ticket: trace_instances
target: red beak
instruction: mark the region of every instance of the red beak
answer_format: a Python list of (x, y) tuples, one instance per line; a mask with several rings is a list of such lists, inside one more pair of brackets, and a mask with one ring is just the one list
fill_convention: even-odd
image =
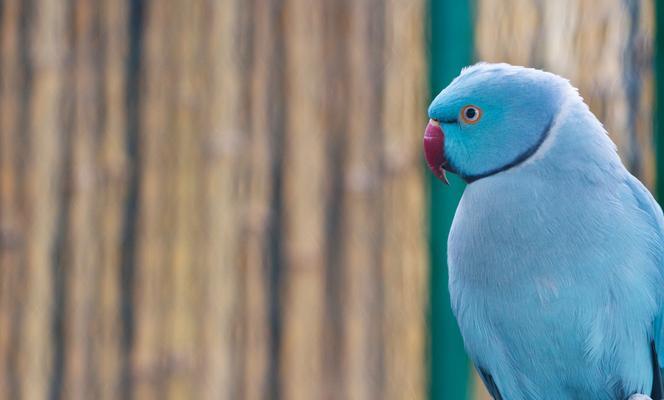
[(444, 151), (444, 134), (438, 122), (430, 119), (426, 129), (423, 141), (425, 158), (429, 167), (437, 178), (447, 185), (449, 185), (444, 168), (446, 166), (447, 162)]

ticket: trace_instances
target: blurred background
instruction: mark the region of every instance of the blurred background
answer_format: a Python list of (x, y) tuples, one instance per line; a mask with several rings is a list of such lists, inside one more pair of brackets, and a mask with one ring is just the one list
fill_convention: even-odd
[(507, 62), (546, 69), (569, 77), (607, 128), (628, 168), (664, 200), (664, 129), (657, 121), (656, 99), (664, 95), (664, 80), (654, 80), (664, 63), (656, 51), (664, 49), (664, 38), (656, 30), (664, 24), (664, 7), (651, 0), (218, 0), (1, 0), (0, 5), (0, 399), (488, 399), (467, 361), (448, 302), (445, 239), (463, 184), (455, 179), (446, 188), (425, 170), (420, 148), (429, 100), (466, 66), (478, 60)]

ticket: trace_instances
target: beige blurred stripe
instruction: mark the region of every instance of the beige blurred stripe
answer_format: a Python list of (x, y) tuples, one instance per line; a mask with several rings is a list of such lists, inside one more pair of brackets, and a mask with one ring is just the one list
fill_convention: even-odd
[(18, 324), (22, 309), (21, 288), (24, 274), (26, 239), (25, 212), (21, 204), (22, 185), (21, 173), (17, 165), (23, 147), (19, 135), (22, 123), (20, 111), (23, 106), (21, 94), (24, 90), (25, 70), (20, 66), (19, 29), (19, 16), (22, 9), (20, 0), (4, 2), (1, 25), (0, 82), (0, 133), (0, 266), (0, 342), (0, 384), (0, 392), (8, 397), (17, 397), (19, 385), (16, 367), (17, 358), (16, 349), (20, 334)]
[[(72, 9), (72, 22), (73, 34), (68, 45), (73, 47), (74, 66), (65, 80), (75, 92), (71, 113), (61, 114), (61, 121), (65, 123), (68, 136), (64, 143), (68, 147), (64, 157), (66, 182), (64, 187), (68, 210), (63, 210), (60, 218), (67, 218), (61, 222), (63, 228), (56, 239), (61, 247), (60, 263), (53, 279), (59, 283), (56, 287), (56, 299), (61, 298), (62, 305), (55, 306), (64, 308), (61, 322), (62, 358), (68, 362), (53, 367), (64, 369), (62, 378), (63, 396), (72, 399), (84, 399), (101, 396), (98, 384), (97, 363), (93, 362), (90, 349), (96, 348), (98, 307), (99, 300), (97, 283), (103, 273), (103, 263), (96, 262), (101, 258), (102, 245), (100, 237), (95, 235), (102, 227), (98, 217), (101, 204), (101, 187), (106, 187), (106, 183), (102, 181), (104, 171), (98, 153), (104, 114), (99, 112), (103, 95), (98, 60), (104, 48), (101, 43), (94, 43), (102, 28), (100, 7), (88, 2), (77, 2)], [(110, 352), (109, 357), (119, 350), (119, 334), (117, 338)], [(108, 282), (115, 289), (118, 282)], [(108, 360), (109, 366), (114, 361)]]
[(64, 157), (63, 143), (66, 139), (63, 123), (63, 115), (66, 111), (62, 102), (65, 86), (66, 25), (67, 9), (55, 0), (38, 0), (25, 10), (32, 22), (27, 28), (27, 59), (31, 66), (25, 106), (26, 118), (24, 130), (15, 133), (25, 144), (21, 156), (22, 168), (20, 202), (25, 214), (25, 253), (21, 267), (22, 279), (17, 284), (20, 289), (16, 294), (22, 307), (20, 315), (13, 323), (18, 323), (20, 335), (16, 350), (19, 354), (16, 365), (21, 397), (31, 399), (48, 397), (50, 378), (54, 372), (52, 363), (53, 349), (51, 342), (51, 312), (54, 304), (53, 279), (53, 253), (57, 239), (61, 209)]
[(102, 2), (97, 12), (101, 27), (99, 35), (101, 42), (98, 57), (104, 60), (104, 65), (96, 64), (100, 74), (98, 78), (102, 97), (100, 107), (104, 122), (99, 121), (98, 132), (101, 136), (97, 141), (95, 152), (99, 170), (95, 189), (96, 199), (95, 219), (97, 227), (89, 234), (99, 240), (98, 258), (90, 263), (98, 263), (99, 272), (93, 284), (93, 290), (90, 294), (91, 300), (96, 306), (92, 326), (92, 342), (88, 350), (95, 375), (93, 386), (93, 396), (100, 399), (115, 399), (121, 396), (121, 374), (122, 334), (120, 310), (121, 298), (118, 271), (123, 243), (123, 221), (124, 213), (123, 202), (127, 194), (128, 167), (125, 137), (127, 127), (125, 102), (127, 85), (126, 66), (128, 54), (128, 10), (125, 4)]
[(381, 229), (383, 233), (382, 270), (384, 313), (382, 324), (384, 339), (385, 386), (384, 399), (424, 399), (428, 396), (426, 368), (428, 362), (426, 339), (427, 325), (428, 287), (429, 277), (427, 252), (422, 249), (428, 238), (424, 227), (428, 225), (428, 212), (422, 171), (419, 167), (421, 160), (421, 132), (426, 122), (426, 98), (421, 94), (427, 90), (427, 68), (424, 36), (420, 25), (426, 20), (426, 3), (391, 0), (386, 2), (385, 23), (384, 79), (385, 83), (382, 101), (382, 118), (383, 130), (381, 175), (384, 181), (381, 192), (383, 208)]
[(323, 22), (322, 6), (303, 0), (292, 0), (284, 2), (284, 36), (285, 48), (284, 71), (286, 78), (285, 92), (288, 103), (285, 116), (285, 131), (283, 175), (284, 204), (283, 217), (284, 255), (286, 263), (284, 285), (281, 289), (283, 331), (281, 340), (282, 358), (279, 363), (282, 370), (281, 394), (284, 398), (305, 400), (319, 397), (323, 384), (323, 329), (325, 261), (325, 199), (329, 194), (326, 187), (328, 171), (325, 164), (324, 127), (322, 120), (324, 95), (324, 69), (325, 55), (322, 48)]
[[(344, 296), (343, 301), (343, 376), (347, 399), (383, 398), (385, 378), (381, 360), (384, 338), (381, 333), (384, 314), (384, 304), (380, 265), (383, 245), (382, 212), (384, 206), (379, 184), (382, 178), (382, 155), (383, 129), (380, 97), (384, 82), (381, 75), (383, 71), (384, 42), (383, 21), (384, 4), (377, 5), (369, 1), (349, 2), (350, 11), (348, 39), (353, 45), (348, 47), (347, 61), (349, 66), (348, 118), (343, 167), (344, 172), (343, 187), (344, 220), (342, 225), (343, 233)], [(368, 32), (373, 33), (373, 41)]]
[(177, 61), (175, 57), (177, 38), (174, 24), (179, 16), (174, 7), (174, 1), (149, 2), (144, 7), (143, 51), (140, 68), (140, 106), (138, 139), (140, 155), (137, 166), (140, 183), (138, 198), (138, 213), (134, 281), (134, 342), (131, 357), (131, 394), (139, 399), (161, 399), (167, 396), (168, 379), (174, 355), (166, 351), (169, 332), (168, 313), (174, 308), (172, 275), (175, 205), (178, 200), (175, 194), (176, 156), (174, 145), (177, 133), (175, 129), (176, 76)]

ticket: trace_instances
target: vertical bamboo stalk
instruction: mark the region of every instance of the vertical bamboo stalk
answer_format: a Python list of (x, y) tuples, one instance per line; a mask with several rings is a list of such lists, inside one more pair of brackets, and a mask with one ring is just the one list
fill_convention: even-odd
[(286, 133), (284, 147), (283, 186), (284, 200), (284, 253), (288, 264), (283, 289), (283, 329), (281, 346), (282, 396), (288, 399), (309, 399), (319, 397), (322, 386), (322, 321), (325, 260), (323, 254), (326, 185), (329, 181), (325, 169), (324, 128), (321, 123), (323, 94), (321, 88), (325, 78), (322, 74), (325, 56), (322, 52), (322, 16), (320, 4), (313, 6), (306, 1), (290, 0), (285, 3), (284, 19), (285, 61), (285, 91), (289, 94), (285, 117)]
[(57, 271), (56, 282), (63, 282), (56, 289), (55, 299), (62, 298), (62, 304), (55, 305), (62, 308), (61, 326), (62, 360), (55, 367), (64, 371), (60, 390), (53, 389), (67, 398), (83, 399), (95, 396), (93, 385), (94, 366), (91, 361), (93, 331), (91, 330), (95, 308), (96, 294), (92, 282), (96, 282), (99, 264), (94, 261), (99, 259), (99, 246), (94, 233), (99, 230), (95, 220), (98, 171), (94, 155), (95, 141), (99, 134), (100, 125), (98, 109), (99, 86), (96, 62), (99, 56), (98, 45), (92, 40), (99, 25), (99, 10), (90, 3), (80, 3), (73, 6), (73, 55), (74, 65), (65, 82), (72, 90), (73, 118), (66, 122), (71, 121), (71, 139), (65, 143), (69, 147), (64, 153), (66, 183), (64, 182), (66, 209), (62, 212), (63, 228), (59, 261), (61, 266)]
[(204, 160), (202, 208), (205, 214), (205, 233), (208, 242), (203, 250), (204, 270), (208, 274), (203, 286), (205, 314), (210, 316), (205, 318), (203, 338), (205, 345), (203, 349), (204, 371), (202, 381), (204, 391), (201, 397), (206, 399), (227, 398), (238, 398), (241, 369), (237, 355), (238, 347), (237, 326), (241, 316), (237, 313), (241, 296), (240, 266), (241, 224), (245, 198), (240, 194), (241, 177), (245, 156), (245, 138), (239, 118), (243, 112), (240, 101), (243, 89), (240, 78), (242, 73), (238, 51), (239, 44), (237, 34), (240, 28), (240, 2), (226, 2), (218, 3), (210, 2), (207, 6), (208, 18), (206, 48), (207, 61), (206, 78), (209, 83), (209, 103), (205, 109), (204, 135), (201, 143)]
[(425, 15), (424, 4), (394, 0), (386, 2), (384, 72), (385, 86), (383, 100), (383, 139), (381, 167), (383, 176), (382, 195), (384, 199), (381, 218), (384, 235), (382, 266), (384, 309), (383, 321), (385, 376), (385, 399), (422, 399), (426, 397), (426, 319), (428, 271), (428, 260), (422, 246), (426, 241), (426, 233), (424, 229), (426, 210), (423, 172), (421, 166), (421, 132), (426, 121), (426, 68), (424, 52), (424, 30), (421, 25)]
[(345, 281), (349, 268), (344, 265), (349, 238), (346, 234), (346, 184), (345, 179), (347, 175), (346, 162), (347, 158), (351, 112), (350, 49), (352, 45), (349, 24), (353, 22), (353, 2), (346, 0), (332, 2), (323, 2), (323, 37), (322, 50), (326, 56), (324, 75), (326, 79), (323, 100), (324, 145), (326, 149), (326, 158), (325, 162), (329, 184), (324, 208), (326, 237), (324, 246), (325, 266), (325, 276), (324, 309), (322, 323), (323, 334), (322, 341), (323, 363), (322, 373), (324, 378), (320, 397), (324, 399), (332, 399), (348, 397), (349, 393), (346, 389), (349, 375), (344, 363), (346, 356), (343, 350), (345, 342), (344, 329), (344, 306), (346, 302)]
[(275, 228), (269, 224), (274, 218), (276, 204), (271, 204), (276, 183), (272, 178), (277, 172), (274, 167), (277, 152), (280, 148), (278, 141), (281, 135), (278, 130), (282, 129), (278, 117), (274, 115), (275, 106), (284, 95), (278, 82), (281, 76), (280, 56), (278, 48), (283, 39), (278, 29), (280, 13), (275, 1), (265, 3), (257, 2), (243, 12), (254, 18), (252, 38), (244, 37), (250, 47), (246, 49), (252, 56), (247, 78), (250, 111), (247, 125), (249, 138), (246, 143), (247, 163), (245, 170), (247, 205), (243, 214), (245, 235), (242, 258), (243, 268), (243, 315), (242, 327), (244, 371), (241, 393), (246, 400), (258, 400), (272, 395), (268, 379), (268, 367), (276, 365), (275, 354), (271, 353), (270, 343), (271, 337), (268, 306), (277, 307), (268, 303), (270, 286), (276, 286), (276, 282), (270, 283), (270, 273), (276, 266), (277, 261), (269, 257), (270, 232)]
[(174, 174), (171, 178), (174, 182), (174, 199), (173, 220), (172, 270), (168, 272), (172, 279), (171, 292), (165, 295), (172, 298), (172, 305), (166, 314), (166, 352), (169, 364), (165, 384), (169, 399), (178, 399), (194, 396), (197, 386), (196, 364), (197, 360), (196, 347), (197, 319), (206, 317), (196, 312), (201, 309), (198, 295), (200, 288), (195, 277), (203, 272), (198, 256), (208, 238), (199, 235), (204, 215), (197, 202), (204, 190), (200, 182), (202, 147), (200, 143), (201, 134), (198, 121), (207, 96), (201, 96), (205, 89), (196, 83), (201, 73), (201, 41), (203, 30), (203, 10), (201, 1), (192, 1), (187, 3), (177, 2), (173, 7), (177, 17), (172, 27), (175, 32), (173, 45), (174, 50), (175, 82), (173, 89), (174, 104), (173, 135), (173, 161)]
[(45, 398), (48, 394), (53, 355), (51, 337), (45, 333), (50, 332), (53, 293), (52, 256), (57, 230), (57, 217), (61, 203), (61, 192), (63, 135), (61, 121), (62, 109), (62, 81), (66, 49), (65, 30), (67, 8), (55, 1), (41, 0), (33, 2), (28, 6), (29, 16), (27, 61), (30, 69), (30, 84), (27, 102), (25, 131), (26, 151), (23, 155), (25, 172), (23, 176), (21, 200), (26, 208), (26, 252), (24, 268), (25, 278), (20, 296), (23, 306), (21, 321), (21, 338), (18, 344), (19, 357), (17, 366), (22, 398)]
[(126, 3), (104, 2), (101, 7), (101, 45), (103, 62), (100, 66), (101, 92), (101, 113), (102, 117), (101, 136), (94, 151), (100, 170), (98, 180), (98, 210), (95, 216), (99, 228), (99, 272), (94, 286), (98, 297), (91, 349), (93, 362), (96, 366), (95, 386), (98, 399), (113, 399), (121, 397), (121, 364), (120, 357), (122, 346), (121, 342), (122, 332), (121, 327), (120, 276), (121, 254), (123, 243), (121, 223), (125, 204), (128, 166), (125, 138), (127, 126), (126, 101), (128, 50), (128, 21), (129, 15)]
[(21, 204), (20, 195), (22, 185), (20, 156), (23, 146), (19, 136), (22, 123), (22, 98), (21, 93), (25, 93), (25, 68), (21, 67), (22, 51), (19, 39), (22, 35), (19, 24), (20, 18), (23, 9), (21, 1), (7, 1), (2, 4), (2, 19), (0, 23), (1, 52), (0, 59), (0, 286), (0, 361), (0, 393), (13, 398), (19, 398), (17, 364), (17, 344), (20, 336), (19, 321), (21, 305), (20, 301), (26, 242), (25, 221), (25, 211)]
[(383, 320), (383, 282), (380, 267), (382, 260), (384, 227), (382, 223), (383, 201), (381, 190), (382, 176), (381, 166), (384, 128), (382, 120), (383, 70), (385, 38), (384, 25), (384, 5), (377, 2), (351, 2), (349, 44), (349, 111), (344, 166), (344, 253), (343, 264), (345, 268), (343, 275), (345, 295), (343, 301), (344, 321), (344, 366), (347, 397), (356, 399), (384, 397), (384, 375), (382, 354), (384, 343), (382, 328)]
[(136, 237), (137, 242), (134, 295), (135, 337), (133, 346), (131, 372), (133, 384), (133, 396), (138, 399), (162, 398), (166, 395), (164, 382), (168, 360), (164, 352), (166, 331), (165, 314), (172, 306), (170, 270), (172, 259), (173, 207), (173, 160), (172, 145), (173, 103), (172, 88), (175, 83), (174, 79), (172, 45), (175, 39), (172, 30), (168, 29), (173, 23), (173, 5), (151, 2), (145, 6), (144, 44), (140, 74), (141, 84), (139, 135), (140, 151), (138, 207), (140, 211)]

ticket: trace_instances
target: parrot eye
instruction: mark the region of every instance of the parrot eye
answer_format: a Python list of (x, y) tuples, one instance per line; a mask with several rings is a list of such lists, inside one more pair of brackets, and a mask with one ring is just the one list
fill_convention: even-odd
[(480, 108), (476, 106), (472, 105), (466, 105), (461, 111), (461, 117), (463, 121), (469, 124), (473, 124), (479, 121), (482, 113)]

